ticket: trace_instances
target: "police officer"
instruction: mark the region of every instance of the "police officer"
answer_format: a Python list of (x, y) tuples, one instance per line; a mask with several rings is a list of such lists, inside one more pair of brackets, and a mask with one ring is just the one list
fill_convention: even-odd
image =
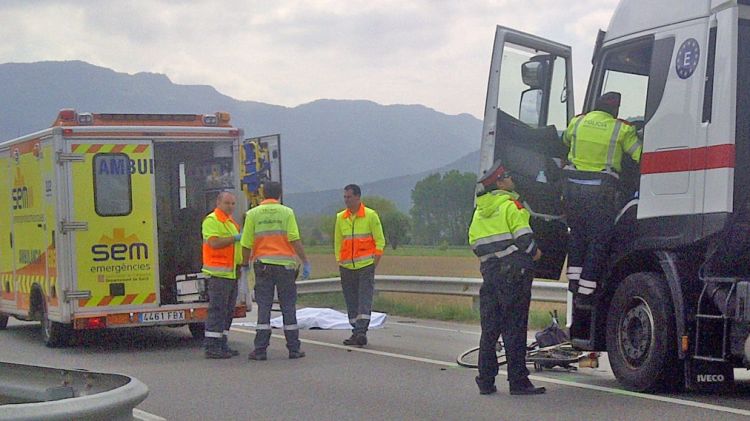
[(496, 393), (495, 378), (498, 373), (498, 363), (495, 351), (498, 338), (502, 334), (508, 362), (508, 378), (510, 394), (515, 395), (543, 394), (545, 387), (535, 387), (528, 378), (529, 373), (525, 360), (528, 317), (533, 277), (532, 270), (533, 262), (541, 257), (541, 252), (535, 243), (529, 222), (530, 214), (519, 202), (511, 174), (498, 162), (479, 179), (481, 187), (469, 230), (469, 243), (479, 259), (483, 282), (480, 291), (480, 308), (481, 330), (479, 357), (479, 375), (475, 378), (481, 395)]
[(620, 105), (620, 93), (608, 92), (597, 98), (594, 111), (577, 116), (571, 121), (562, 139), (570, 148), (568, 159), (570, 165), (566, 167), (567, 182), (565, 188), (565, 204), (568, 224), (570, 228), (567, 275), (571, 292), (578, 293), (579, 298), (591, 296), (595, 291), (603, 273), (617, 210), (617, 193), (623, 153), (630, 155), (637, 163), (640, 159), (642, 144), (638, 138), (636, 128), (628, 122), (617, 118)]
[(203, 247), (202, 253), (203, 259), (202, 271), (210, 276), (207, 282), (209, 301), (208, 317), (205, 326), (205, 357), (209, 359), (225, 359), (240, 354), (228, 346), (228, 335), (234, 312), (238, 289), (237, 278), (237, 266), (242, 262), (242, 250), (236, 242), (240, 240), (239, 227), (232, 217), (236, 202), (235, 196), (228, 192), (220, 192), (216, 200), (216, 208), (203, 221), (202, 225)]
[(277, 182), (265, 182), (263, 188), (266, 199), (247, 212), (241, 240), (244, 262), (253, 262), (255, 277), (255, 297), (258, 307), (258, 316), (253, 350), (249, 355), (250, 360), (266, 360), (271, 333), (270, 317), (275, 288), (279, 299), (283, 320), (283, 328), (287, 344), (289, 359), (303, 358), (306, 354), (300, 350), (301, 345), (296, 317), (296, 302), (297, 292), (295, 282), (298, 272), (297, 256), (303, 263), (303, 279), (307, 279), (311, 271), (311, 266), (307, 259), (301, 242), (297, 223), (293, 210), (281, 204), (279, 200), (282, 192), (281, 184)]

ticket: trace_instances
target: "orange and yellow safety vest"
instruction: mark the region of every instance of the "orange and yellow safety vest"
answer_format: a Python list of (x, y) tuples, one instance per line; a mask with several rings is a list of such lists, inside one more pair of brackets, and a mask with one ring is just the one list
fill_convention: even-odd
[(380, 219), (375, 211), (360, 204), (358, 211), (354, 214), (348, 209), (338, 213), (336, 217), (334, 239), (334, 248), (338, 265), (350, 269), (359, 269), (373, 264), (375, 256), (382, 255), (385, 247), (385, 239)]

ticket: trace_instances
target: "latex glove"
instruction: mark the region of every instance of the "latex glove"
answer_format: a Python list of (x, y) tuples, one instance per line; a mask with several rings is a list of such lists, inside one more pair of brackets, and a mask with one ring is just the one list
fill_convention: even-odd
[(235, 241), (239, 242), (241, 238), (241, 234), (236, 234), (233, 236)]
[(309, 278), (311, 273), (311, 265), (309, 262), (305, 262), (303, 263), (302, 280), (305, 280)]

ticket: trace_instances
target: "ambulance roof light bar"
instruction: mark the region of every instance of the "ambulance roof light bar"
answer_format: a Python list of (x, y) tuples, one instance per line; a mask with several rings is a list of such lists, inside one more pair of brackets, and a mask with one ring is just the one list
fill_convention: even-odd
[(229, 112), (217, 112), (213, 114), (198, 115), (194, 114), (146, 114), (124, 113), (77, 113), (73, 108), (68, 108), (59, 110), (58, 116), (53, 126), (57, 126), (92, 125), (96, 126), (103, 125), (169, 125), (192, 126), (214, 126), (228, 127), (231, 119)]

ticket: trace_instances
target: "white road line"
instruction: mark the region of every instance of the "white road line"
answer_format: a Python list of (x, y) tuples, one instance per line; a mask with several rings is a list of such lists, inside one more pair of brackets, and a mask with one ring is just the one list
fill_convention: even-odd
[[(632, 397), (709, 410), (740, 415), (750, 416), (750, 410), (746, 410), (735, 408), (681, 399), (647, 394), (612, 388), (568, 381), (545, 377), (530, 375), (530, 379), (537, 381), (555, 384), (565, 386), (574, 387)], [(454, 362), (448, 362), (437, 360), (363, 348), (352, 347), (307, 339), (299, 339), (304, 343), (332, 348), (383, 356), (449, 367), (460, 367)], [(255, 334), (255, 331), (237, 328), (231, 328), (231, 330), (244, 333)], [(271, 336), (280, 339), (285, 339), (283, 335), (274, 334)], [(506, 371), (500, 371), (500, 374), (507, 376)]]
[(166, 421), (166, 418), (161, 417), (144, 411), (136, 408), (134, 408), (132, 412), (134, 419), (145, 421)]
[(481, 332), (456, 329), (445, 328), (429, 326), (412, 323), (406, 323), (395, 321), (391, 325), (385, 327), (391, 327), (395, 324), (397, 326), (401, 327), (401, 326), (418, 328), (425, 329), (443, 331), (461, 333), (469, 334), (474, 335), (481, 335)]

